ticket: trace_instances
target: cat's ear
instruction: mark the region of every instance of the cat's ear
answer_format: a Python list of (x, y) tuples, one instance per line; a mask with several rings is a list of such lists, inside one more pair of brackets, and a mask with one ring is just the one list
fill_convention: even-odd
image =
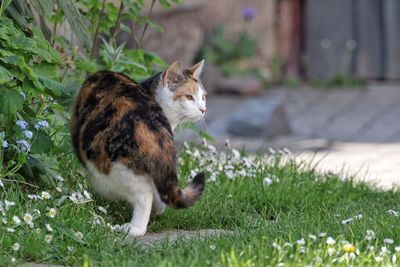
[(166, 86), (169, 84), (173, 84), (178, 83), (178, 82), (182, 76), (183, 77), (182, 65), (180, 61), (175, 61), (163, 72), (161, 77), (162, 79), (163, 84)]
[(188, 70), (193, 76), (196, 79), (200, 79), (200, 76), (203, 70), (204, 66), (204, 59), (202, 60), (196, 64), (194, 65), (190, 68)]

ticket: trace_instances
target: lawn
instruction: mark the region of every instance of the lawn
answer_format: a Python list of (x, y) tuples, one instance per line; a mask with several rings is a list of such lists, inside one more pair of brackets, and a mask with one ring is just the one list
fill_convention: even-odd
[(2, 222), (0, 226), (0, 262), (4, 265), (17, 265), (24, 262), (39, 262), (77, 266), (284, 266), (324, 266), (329, 265), (350, 266), (365, 266), (396, 265), (397, 256), (400, 256), (400, 192), (374, 189), (364, 184), (356, 184), (350, 179), (343, 181), (336, 174), (320, 174), (305, 164), (294, 163), (293, 157), (287, 150), (265, 155), (247, 156), (242, 152), (228, 148), (217, 150), (211, 145), (204, 144), (196, 146), (185, 146), (180, 153), (180, 168), (183, 186), (192, 173), (203, 170), (209, 174), (204, 195), (194, 208), (183, 210), (168, 209), (162, 216), (152, 216), (148, 232), (159, 232), (174, 229), (192, 230), (213, 228), (234, 231), (233, 235), (203, 239), (187, 240), (181, 239), (172, 245), (165, 242), (153, 247), (143, 248), (136, 244), (125, 244), (123, 235), (112, 231), (110, 226), (128, 220), (131, 214), (128, 205), (106, 201), (93, 193), (84, 178), (87, 174), (76, 164), (67, 165), (62, 177), (55, 177), (56, 188), (42, 185), (38, 188), (26, 184), (2, 180), (1, 187), (0, 209)]

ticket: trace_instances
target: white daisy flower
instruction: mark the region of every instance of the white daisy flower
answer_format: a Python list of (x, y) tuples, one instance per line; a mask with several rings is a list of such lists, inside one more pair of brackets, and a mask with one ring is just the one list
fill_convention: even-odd
[(394, 240), (390, 238), (385, 238), (383, 241), (384, 243), (389, 244), (393, 244), (394, 242)]
[(21, 221), (18, 216), (13, 216), (13, 219), (14, 223), (18, 225), (21, 224)]
[(326, 241), (327, 244), (330, 245), (334, 245), (336, 242), (332, 237), (328, 237)]
[(46, 226), (47, 231), (52, 232), (53, 230), (50, 224), (45, 224), (45, 228)]
[(281, 250), (282, 249), (281, 246), (274, 242), (272, 243), (272, 247), (278, 250)]
[(91, 199), (91, 195), (88, 191), (84, 190), (83, 192), (83, 196), (84, 195), (86, 199)]
[(76, 232), (75, 233), (75, 237), (80, 240), (83, 238), (83, 234), (79, 231), (78, 231)]
[(6, 200), (4, 200), (5, 208), (7, 211), (10, 207), (15, 205), (15, 202)]
[(373, 230), (369, 230), (365, 231), (368, 233), (366, 234), (365, 238), (367, 241), (371, 241), (371, 240), (375, 239), (375, 234)]
[(348, 224), (353, 221), (353, 218), (349, 218), (349, 219), (342, 220), (342, 222), (341, 222), (343, 225)]
[(11, 233), (15, 233), (13, 232), (17, 231), (13, 228), (7, 228), (7, 231)]
[(98, 206), (98, 210), (105, 214), (107, 214), (107, 210), (103, 207), (102, 206)]
[(263, 184), (266, 186), (268, 186), (272, 184), (273, 182), (273, 180), (271, 178), (267, 177), (266, 176), (263, 180)]
[(12, 246), (12, 248), (14, 251), (18, 251), (20, 248), (20, 244), (16, 242), (16, 244), (15, 242)]
[(305, 242), (304, 238), (302, 238), (298, 240), (295, 242), (299, 245), (305, 245), (306, 242)]
[(41, 197), (44, 199), (50, 199), (51, 197), (50, 193), (46, 191), (44, 191), (41, 193)]
[(334, 255), (335, 251), (335, 249), (333, 248), (328, 248), (327, 251), (329, 256), (330, 256)]
[(32, 225), (33, 223), (32, 224), (33, 219), (32, 215), (30, 213), (26, 213), (23, 218), (24, 222), (28, 224), (28, 225)]
[(49, 234), (46, 234), (45, 239), (45, 240), (47, 243), (51, 243), (53, 236)]
[(57, 213), (56, 209), (52, 208), (50, 208), (48, 213), (49, 217), (54, 218), (55, 217)]

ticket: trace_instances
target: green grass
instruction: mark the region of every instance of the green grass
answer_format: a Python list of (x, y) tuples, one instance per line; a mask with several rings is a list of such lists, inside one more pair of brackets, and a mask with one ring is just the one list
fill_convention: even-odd
[[(400, 218), (388, 210), (400, 211), (400, 193), (396, 191), (380, 191), (363, 184), (354, 184), (351, 180), (341, 181), (337, 175), (321, 175), (304, 165), (295, 164), (293, 160), (283, 159), (279, 156), (260, 156), (256, 158), (247, 158), (229, 150), (216, 152), (203, 147), (200, 151), (195, 148), (188, 148), (181, 153), (181, 177), (188, 177), (192, 169), (206, 170), (215, 176), (215, 181), (208, 181), (203, 198), (193, 208), (186, 210), (167, 209), (162, 216), (152, 216), (148, 232), (159, 232), (174, 229), (192, 230), (214, 228), (232, 230), (235, 234), (219, 238), (198, 239), (189, 241), (181, 239), (173, 245), (165, 243), (149, 248), (142, 248), (136, 244), (127, 245), (123, 241), (123, 235), (111, 231), (109, 226), (130, 219), (130, 208), (123, 203), (111, 203), (95, 195), (83, 203), (75, 203), (66, 197), (77, 191), (89, 190), (84, 179), (75, 174), (59, 185), (63, 192), (47, 188), (52, 197), (47, 200), (33, 200), (27, 198), (27, 194), (41, 194), (42, 189), (35, 191), (28, 186), (3, 181), (4, 185), (0, 200), (15, 201), (15, 205), (4, 211), (4, 217), (9, 222), (0, 224), (0, 262), (9, 265), (24, 262), (40, 262), (78, 266), (84, 265), (131, 266), (278, 266), (309, 265), (313, 266), (340, 265), (370, 266), (391, 265), (396, 252), (394, 248), (400, 244)], [(15, 225), (12, 218), (16, 214), (21, 220), (26, 211), (34, 215), (33, 229), (23, 222), (11, 233), (6, 229)], [(343, 251), (343, 245), (347, 242), (355, 246), (355, 255)], [(56, 207), (57, 215), (53, 218), (48, 217), (46, 208)], [(376, 235), (371, 241), (366, 240), (367, 230), (372, 230)], [(15, 251), (11, 248), (16, 241), (20, 245), (19, 251)], [(327, 245), (327, 237), (332, 237), (337, 243)], [(53, 235), (50, 244), (44, 240), (47, 234)], [(269, 185), (265, 184), (264, 177), (269, 177), (273, 182)], [(107, 208), (107, 215), (98, 209), (99, 205)], [(49, 223), (54, 231), (48, 232), (45, 223)], [(350, 223), (342, 225), (342, 221), (354, 217)], [(393, 239), (393, 244), (385, 244), (385, 238)], [(93, 226), (94, 217), (102, 223)], [(82, 238), (76, 234), (77, 230), (83, 234)], [(359, 214), (363, 217), (358, 219), (354, 218)], [(78, 187), (78, 182), (82, 184), (82, 189)], [(37, 208), (41, 214), (34, 213)]]

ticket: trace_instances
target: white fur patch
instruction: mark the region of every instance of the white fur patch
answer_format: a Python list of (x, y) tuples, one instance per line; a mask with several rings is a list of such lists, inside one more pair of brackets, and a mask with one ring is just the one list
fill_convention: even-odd
[[(114, 164), (109, 174), (105, 175), (98, 171), (94, 164), (87, 162), (86, 164), (88, 169), (91, 174), (90, 180), (94, 188), (101, 194), (108, 198), (114, 199), (125, 200), (132, 204), (134, 208), (134, 210), (131, 222), (121, 226), (117, 226), (113, 229), (137, 236), (144, 235), (146, 231), (153, 202), (153, 198), (158, 196), (158, 193), (150, 177), (146, 175), (135, 175), (132, 170), (131, 170), (121, 163)], [(163, 211), (162, 202), (158, 197), (155, 208), (157, 212)]]

